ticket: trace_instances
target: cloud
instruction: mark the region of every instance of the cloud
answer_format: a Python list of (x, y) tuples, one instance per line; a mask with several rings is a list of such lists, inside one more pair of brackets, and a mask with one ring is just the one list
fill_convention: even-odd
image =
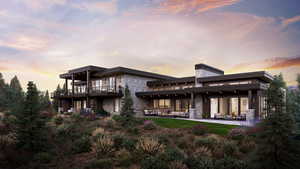
[(296, 16), (295, 16), (291, 18), (283, 19), (282, 24), (284, 27), (285, 27), (291, 24), (298, 22), (300, 22), (300, 15)]
[(165, 0), (160, 4), (159, 11), (169, 13), (175, 13), (173, 14), (182, 13), (199, 13), (207, 11), (213, 9), (225, 6), (234, 4), (240, 1), (241, 0)]
[[(67, 3), (67, 0), (21, 0), (21, 2), (25, 4), (28, 7), (35, 10), (39, 10), (43, 9), (50, 8), (55, 5), (63, 5)], [(20, 2), (20, 0), (15, 0), (18, 2)]]
[(16, 34), (18, 35), (13, 35), (13, 37), (9, 37), (6, 39), (0, 39), (0, 46), (2, 46), (19, 50), (30, 51), (38, 51), (44, 49), (49, 46), (49, 41), (45, 37), (41, 37), (34, 35)]
[(86, 1), (82, 1), (79, 3), (73, 4), (72, 6), (79, 9), (84, 10), (86, 10), (92, 12), (97, 12), (102, 13), (108, 15), (112, 15), (116, 14), (118, 9), (117, 0), (111, 0), (107, 1), (100, 2)]

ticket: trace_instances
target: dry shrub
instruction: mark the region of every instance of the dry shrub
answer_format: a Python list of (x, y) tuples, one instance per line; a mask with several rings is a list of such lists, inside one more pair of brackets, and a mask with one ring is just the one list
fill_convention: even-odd
[(92, 136), (103, 135), (105, 135), (105, 130), (104, 129), (99, 127), (100, 128), (96, 128), (92, 133)]
[(7, 147), (11, 145), (14, 145), (16, 142), (16, 138), (14, 134), (12, 133), (5, 135), (0, 135), (0, 148), (1, 150), (6, 148)]
[(170, 163), (169, 168), (170, 169), (188, 169), (188, 168), (183, 162), (179, 161), (174, 161)]
[(114, 143), (112, 138), (107, 136), (101, 136), (103, 137), (99, 137), (95, 140), (94, 145), (94, 150), (96, 154), (96, 157), (99, 158), (102, 156), (108, 156), (113, 155), (111, 154), (115, 151), (114, 148)]
[(247, 139), (243, 141), (242, 142), (240, 145), (239, 150), (243, 153), (248, 153), (254, 150), (256, 146), (255, 142), (252, 140)]
[(141, 138), (138, 142), (136, 146), (136, 149), (141, 153), (148, 155), (153, 155), (163, 152), (165, 148), (165, 146), (157, 141), (158, 140), (152, 139), (154, 138), (144, 137), (146, 138)]
[(212, 151), (208, 148), (204, 146), (197, 148), (195, 152), (196, 155), (198, 156), (202, 156), (211, 157), (212, 155)]

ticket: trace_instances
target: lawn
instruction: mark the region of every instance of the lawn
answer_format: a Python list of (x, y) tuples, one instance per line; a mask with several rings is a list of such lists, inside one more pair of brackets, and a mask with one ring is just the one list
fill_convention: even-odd
[(154, 123), (162, 127), (167, 128), (190, 128), (196, 125), (201, 124), (207, 127), (211, 133), (217, 134), (220, 135), (226, 135), (231, 129), (239, 127), (240, 126), (232, 125), (218, 124), (212, 123), (200, 122), (184, 120), (177, 119), (163, 118), (148, 118), (146, 119), (154, 121)]

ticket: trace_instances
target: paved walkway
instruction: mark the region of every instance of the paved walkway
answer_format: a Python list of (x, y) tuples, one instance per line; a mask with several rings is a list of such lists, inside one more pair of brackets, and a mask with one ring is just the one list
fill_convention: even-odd
[(225, 120), (221, 120), (205, 119), (194, 119), (182, 118), (178, 118), (176, 119), (188, 120), (192, 121), (205, 122), (212, 123), (225, 124), (232, 125), (247, 126), (252, 126), (251, 123), (250, 123), (247, 121), (235, 121)]

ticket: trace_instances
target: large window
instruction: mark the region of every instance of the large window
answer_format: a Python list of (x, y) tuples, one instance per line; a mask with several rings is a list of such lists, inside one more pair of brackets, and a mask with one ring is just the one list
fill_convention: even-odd
[(211, 98), (210, 101), (211, 116), (211, 118), (214, 118), (217, 113), (218, 115), (218, 98)]
[(153, 107), (156, 108), (171, 108), (171, 104), (170, 99), (154, 99), (153, 102)]
[(237, 97), (235, 98), (230, 98), (230, 114), (233, 116), (238, 116), (238, 98)]
[(247, 113), (249, 108), (248, 98), (246, 97), (242, 97), (240, 98), (241, 104), (241, 113), (242, 115)]
[(175, 101), (175, 111), (182, 112), (182, 111), (186, 112), (189, 108), (190, 103), (188, 99), (178, 99), (176, 100)]

